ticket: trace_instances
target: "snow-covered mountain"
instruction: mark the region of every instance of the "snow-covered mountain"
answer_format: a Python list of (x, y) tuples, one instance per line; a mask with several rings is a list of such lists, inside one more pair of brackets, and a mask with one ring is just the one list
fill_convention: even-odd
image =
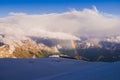
[[(13, 36), (9, 36), (9, 37), (4, 35), (4, 37), (1, 37), (0, 45), (1, 43), (0, 48), (0, 57), (3, 58), (25, 58), (40, 57), (44, 57), (44, 55), (51, 54), (48, 52), (52, 52), (51, 53), (55, 50), (41, 43), (37, 44), (36, 43), (35, 41), (31, 40), (32, 39), (25, 37), (27, 38), (22, 39), (22, 38), (19, 40), (15, 39)], [(44, 53), (46, 54), (43, 54)]]
[[(65, 45), (63, 44), (59, 44), (58, 47), (57, 47), (60, 52), (67, 55), (74, 57), (78, 56), (82, 57), (83, 60), (96, 61), (116, 61), (120, 60), (120, 45), (119, 36), (111, 36), (113, 37), (98, 38), (94, 37), (90, 38), (84, 38), (84, 39), (81, 37), (80, 36), (80, 40), (73, 40), (75, 41), (74, 45), (73, 43), (71, 48), (70, 46), (71, 42), (67, 41), (66, 43), (68, 43), (68, 47), (65, 43)], [(108, 40), (109, 38), (109, 42)], [(63, 41), (62, 43), (64, 43)], [(60, 49), (59, 47), (60, 45)], [(77, 47), (74, 47), (75, 46)]]
[[(30, 36), (29, 35), (23, 36), (17, 35), (19, 36), (15, 35), (1, 34), (0, 35), (0, 58), (30, 58), (37, 57), (35, 58), (44, 57), (48, 57), (46, 56), (57, 54), (58, 56), (60, 52), (59, 52), (58, 48), (57, 48), (59, 44), (64, 44), (61, 42), (65, 42), (64, 43), (71, 40), (73, 38), (77, 40), (79, 40), (79, 38), (75, 37), (75, 36), (64, 33), (56, 32), (56, 33), (45, 31), (42, 32), (39, 32), (42, 34), (38, 34), (36, 37), (36, 34), (34, 34)], [(65, 43), (68, 44), (70, 43)], [(59, 47), (60, 49), (60, 46)]]
[(77, 44), (78, 48), (77, 46), (77, 51), (79, 55), (87, 58), (90, 60), (97, 61), (113, 61), (120, 60), (120, 40), (119, 36), (111, 36), (113, 37), (108, 37), (100, 39), (101, 38), (86, 38), (86, 40), (83, 40), (81, 37), (81, 41), (78, 43)]
[[(120, 60), (120, 37), (118, 36), (114, 36), (102, 38), (91, 37), (91, 38), (84, 37), (80, 37), (80, 38), (70, 34), (61, 32), (54, 32), (44, 31), (40, 31), (40, 33), (36, 33), (31, 35), (22, 36), (24, 35), (16, 35), (0, 34), (0, 57), (3, 58), (33, 58), (46, 57), (50, 55), (54, 55), (55, 54), (60, 55), (60, 53), (72, 57), (76, 58), (76, 56), (83, 57), (79, 59), (94, 61), (113, 61)], [(74, 40), (74, 44), (73, 42)]]

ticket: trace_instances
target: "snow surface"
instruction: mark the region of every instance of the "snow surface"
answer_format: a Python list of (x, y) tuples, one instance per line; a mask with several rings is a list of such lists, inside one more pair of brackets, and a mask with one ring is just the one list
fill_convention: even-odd
[(106, 62), (89, 62), (77, 60), (61, 58), (57, 58), (51, 57), (50, 58), (32, 59), (0, 59), (0, 80), (120, 80), (120, 62), (104, 63)]

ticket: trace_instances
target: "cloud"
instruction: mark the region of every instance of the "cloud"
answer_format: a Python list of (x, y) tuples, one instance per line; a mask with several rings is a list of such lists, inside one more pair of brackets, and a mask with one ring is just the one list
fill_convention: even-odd
[[(72, 35), (79, 36), (77, 37), (84, 36), (92, 36), (101, 37), (113, 35), (120, 34), (119, 29), (120, 31), (120, 19), (116, 17), (114, 17), (114, 15), (104, 13), (104, 14), (97, 10), (97, 9), (94, 5), (93, 9), (83, 9), (82, 11), (72, 10), (68, 12), (59, 13), (43, 14), (37, 14), (29, 15), (25, 13), (10, 13), (10, 16), (4, 18), (0, 18), (0, 34), (14, 35), (18, 36), (23, 35), (21, 36), (32, 35), (39, 35), (43, 36), (47, 35), (47, 36), (49, 35), (58, 37), (59, 35), (59, 38), (67, 38), (67, 39), (72, 37)], [(62, 36), (65, 35), (64, 37)], [(66, 36), (70, 36), (68, 37)], [(111, 17), (108, 17), (109, 16)]]

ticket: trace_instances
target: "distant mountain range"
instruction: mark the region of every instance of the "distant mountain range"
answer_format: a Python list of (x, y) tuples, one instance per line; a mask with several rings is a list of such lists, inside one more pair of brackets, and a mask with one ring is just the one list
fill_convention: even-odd
[[(35, 58), (48, 57), (52, 55), (57, 55), (61, 56), (66, 55), (70, 57), (72, 57), (76, 59), (81, 59), (91, 61), (116, 61), (120, 60), (120, 36), (116, 36), (108, 37), (102, 39), (93, 37), (92, 38), (82, 37), (79, 38), (74, 36), (72, 38), (72, 35), (63, 33), (61, 34), (64, 35), (68, 35), (71, 37), (67, 38), (59, 37), (60, 33), (59, 34), (58, 37), (53, 37), (53, 35), (42, 36), (38, 35), (39, 36), (20, 36), (19, 38), (14, 36), (2, 34), (0, 34), (0, 58)], [(76, 46), (76, 48), (75, 48), (73, 43), (72, 42), (74, 39)]]

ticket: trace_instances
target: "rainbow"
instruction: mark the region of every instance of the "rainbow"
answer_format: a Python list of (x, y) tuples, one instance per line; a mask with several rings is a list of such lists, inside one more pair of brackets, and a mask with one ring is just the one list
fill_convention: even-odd
[(72, 45), (74, 49), (77, 49), (77, 45), (75, 40), (73, 38), (72, 41)]
[[(79, 56), (77, 49), (77, 47), (78, 49), (77, 44), (74, 38), (71, 40), (72, 44), (72, 45), (74, 49), (75, 57), (77, 60), (81, 60), (81, 59), (89, 61), (90, 60), (84, 57)], [(101, 56), (100, 58), (102, 58)]]
[(75, 51), (75, 55), (78, 56), (77, 47), (77, 45), (75, 39), (72, 39), (71, 43), (72, 41), (72, 45)]

